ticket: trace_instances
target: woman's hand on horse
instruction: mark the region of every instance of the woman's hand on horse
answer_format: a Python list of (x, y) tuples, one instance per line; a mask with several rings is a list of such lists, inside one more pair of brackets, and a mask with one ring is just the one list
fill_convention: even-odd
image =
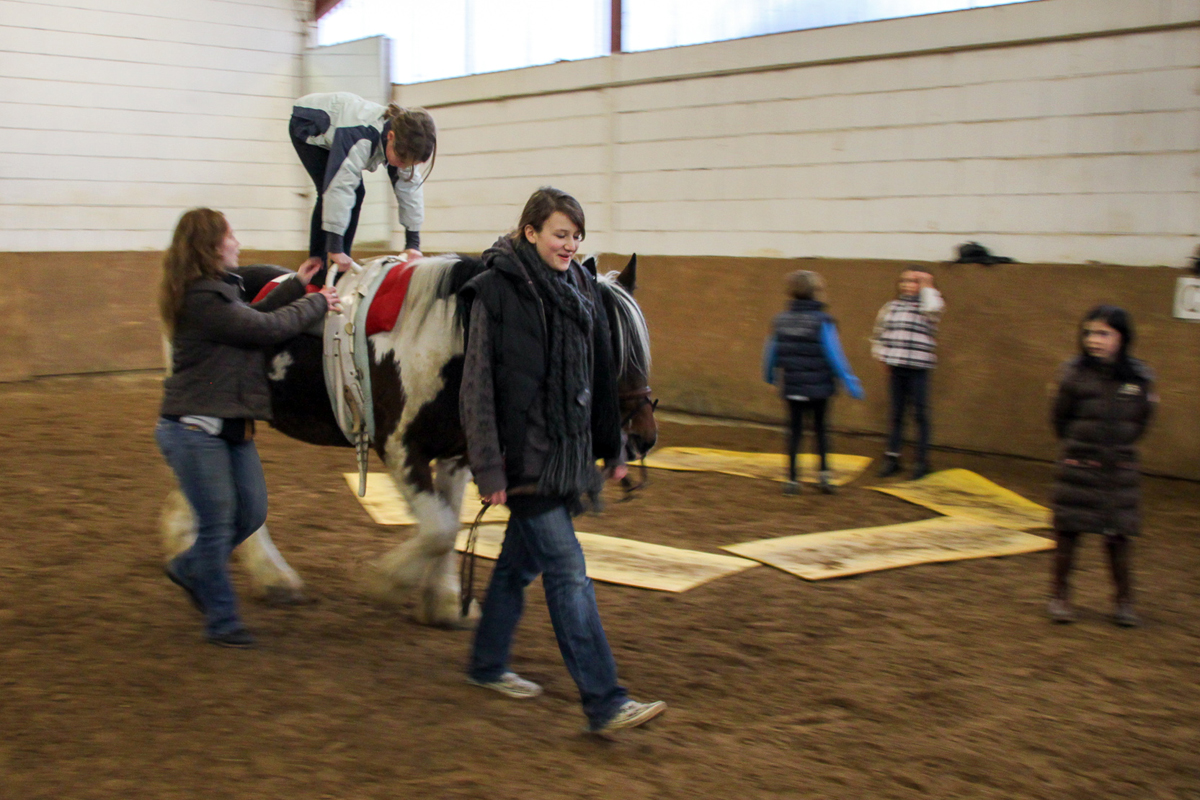
[(507, 497), (506, 490), (501, 490), (492, 494), (484, 496), (482, 499), (489, 503), (491, 505), (502, 505), (506, 503)]
[(354, 263), (350, 256), (344, 253), (329, 253), (328, 257), (331, 264), (336, 264), (339, 273), (347, 271), (353, 267)]
[(342, 308), (336, 288), (331, 286), (325, 286), (320, 289), (319, 293), (325, 297), (327, 301), (328, 309), (332, 311), (340, 313)]
[(306, 286), (310, 283), (316, 272), (324, 266), (324, 262), (322, 258), (318, 256), (312, 256), (300, 265), (297, 271), (297, 275), (302, 284)]

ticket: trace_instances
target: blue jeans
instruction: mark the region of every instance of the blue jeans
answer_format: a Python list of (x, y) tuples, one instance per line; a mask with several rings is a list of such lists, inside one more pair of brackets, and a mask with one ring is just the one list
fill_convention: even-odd
[(241, 628), (236, 596), (231, 583), (227, 563), (232, 550), (264, 524), (267, 514), (267, 490), (260, 460), (253, 441), (232, 443), (190, 425), (160, 418), (155, 431), (155, 437), (161, 451), (178, 478), (182, 490), (197, 516), (197, 535), (192, 547), (175, 558), (170, 566), (195, 592), (206, 609), (206, 630), (209, 635), (221, 635)]
[(892, 366), (890, 370), (890, 434), (887, 445), (887, 454), (896, 456), (900, 454), (903, 439), (904, 417), (906, 406), (911, 405), (918, 430), (918, 436), (916, 444), (916, 460), (924, 463), (927, 459), (927, 451), (930, 438), (930, 424), (928, 410), (928, 387), (930, 370)]
[(513, 635), (523, 610), (525, 588), (541, 572), (550, 617), (564, 662), (579, 690), (585, 715), (593, 726), (602, 725), (612, 717), (627, 698), (626, 690), (618, 684), (616, 666), (601, 623), (591, 579), (586, 574), (584, 555), (575, 534), (570, 515), (563, 505), (532, 517), (510, 516), (503, 545), (489, 584), (475, 638), (468, 673), (475, 681), (494, 681), (507, 671)]

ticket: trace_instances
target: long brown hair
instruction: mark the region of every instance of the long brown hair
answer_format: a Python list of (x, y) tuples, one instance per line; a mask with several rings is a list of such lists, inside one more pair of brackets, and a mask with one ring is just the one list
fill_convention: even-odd
[(183, 214), (176, 226), (170, 246), (163, 259), (163, 270), (159, 291), (159, 309), (161, 318), (168, 335), (172, 336), (187, 288), (197, 279), (221, 277), (225, 273), (220, 248), (230, 228), (223, 213), (207, 208), (195, 208)]
[(393, 150), (398, 158), (411, 163), (408, 180), (412, 180), (416, 172), (416, 165), (429, 162), (429, 166), (422, 179), (423, 184), (432, 171), (436, 160), (437, 142), (437, 133), (436, 126), (430, 114), (423, 108), (403, 108), (394, 103), (388, 105), (384, 116), (389, 131), (393, 133)]
[(578, 228), (581, 239), (586, 236), (584, 211), (578, 201), (568, 193), (549, 186), (543, 186), (532, 194), (525, 205), (516, 228), (509, 236), (515, 242), (523, 238), (526, 226), (532, 226), (535, 231), (540, 231), (549, 217), (556, 212), (561, 212)]

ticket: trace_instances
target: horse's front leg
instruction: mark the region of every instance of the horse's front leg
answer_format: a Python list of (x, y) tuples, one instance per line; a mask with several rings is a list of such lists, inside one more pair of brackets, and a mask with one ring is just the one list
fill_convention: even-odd
[[(265, 524), (238, 546), (236, 552), (251, 579), (252, 595), (268, 603), (285, 605), (305, 602), (303, 581), (282, 556), (274, 545)], [(178, 489), (173, 489), (166, 498), (160, 519), (165, 558), (169, 560), (190, 547), (196, 537), (196, 519), (190, 504)]]
[(462, 495), (468, 472), (464, 469), (454, 469), (449, 462), (440, 463), (436, 478), (428, 461), (401, 453), (388, 452), (388, 460), (395, 481), (417, 520), (417, 533), (378, 560), (372, 588), (375, 595), (386, 602), (401, 603), (411, 591), (419, 592), (415, 619), (423, 624), (457, 627), (462, 624), (454, 546), (460, 525), (459, 518)]

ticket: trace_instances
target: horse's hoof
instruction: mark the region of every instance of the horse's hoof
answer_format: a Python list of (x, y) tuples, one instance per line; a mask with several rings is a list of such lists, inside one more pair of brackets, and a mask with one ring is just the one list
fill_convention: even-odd
[(472, 600), (465, 616), (460, 613), (461, 605), (456, 603), (452, 610), (443, 609), (446, 613), (439, 613), (427, 607), (420, 605), (413, 611), (413, 618), (418, 624), (451, 630), (473, 630), (477, 627), (481, 614), (481, 607), (477, 601)]
[(301, 589), (289, 586), (269, 586), (261, 593), (260, 601), (267, 605), (277, 607), (287, 607), (307, 605), (315, 603), (316, 599), (305, 594)]

